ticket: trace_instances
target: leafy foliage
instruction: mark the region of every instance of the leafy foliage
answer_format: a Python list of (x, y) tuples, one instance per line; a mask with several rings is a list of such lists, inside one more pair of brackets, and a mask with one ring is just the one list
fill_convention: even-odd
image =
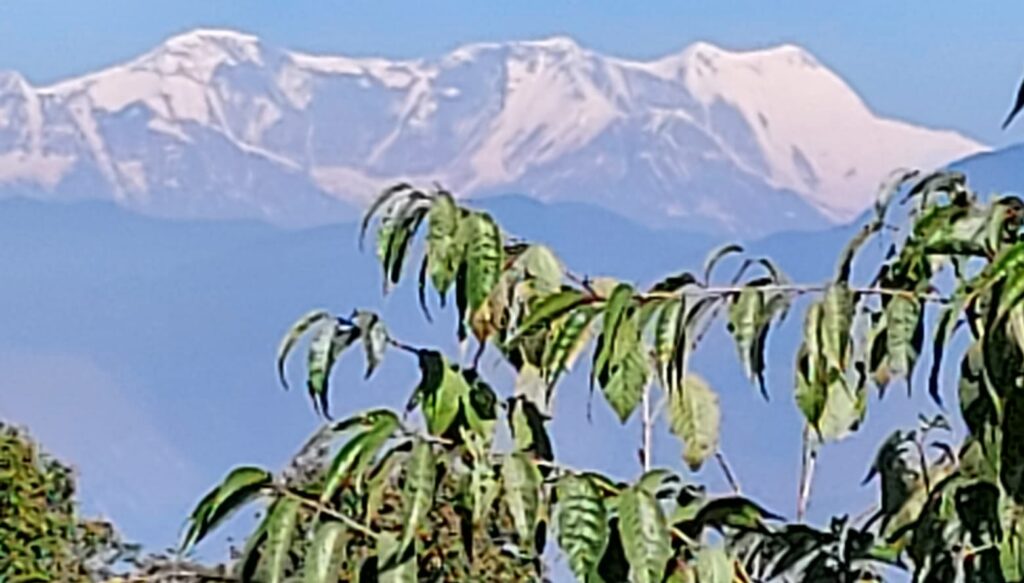
[(12, 427), (0, 425), (0, 581), (44, 581), (85, 582), (113, 577), (120, 562), (135, 560), (137, 548), (122, 542), (110, 524), (102, 521), (83, 519), (77, 515), (74, 478), (70, 469), (40, 451), (38, 447), (26, 434)]
[[(898, 171), (880, 194), (874, 214), (840, 254), (834, 278), (820, 285), (793, 284), (770, 260), (747, 256), (741, 245), (729, 244), (711, 252), (698, 275), (681, 271), (645, 289), (634, 283), (572, 274), (548, 247), (509, 238), (489, 215), (463, 206), (444, 190), (424, 191), (402, 183), (386, 191), (371, 207), (363, 223), (364, 234), (374, 229), (386, 292), (400, 282), (425, 220), (417, 292), (428, 319), (431, 288), (443, 309), (454, 294), (458, 341), (476, 344), (470, 359), (450, 359), (433, 349), (408, 346), (392, 337), (378, 315), (361, 310), (343, 318), (318, 310), (301, 317), (281, 341), (277, 368), (284, 384), (286, 357), (308, 334), (307, 387), (316, 412), (328, 417), (331, 369), (348, 347), (363, 342), (368, 377), (390, 349), (414, 356), (420, 376), (403, 416), (381, 408), (326, 425), (316, 437), (333, 451), (308, 471), (273, 474), (257, 468), (238, 468), (196, 507), (183, 546), (191, 547), (241, 504), (260, 499), (267, 510), (236, 570), (241, 578), (278, 581), (304, 574), (307, 580), (535, 580), (546, 576), (545, 556), (552, 537), (575, 577), (585, 581), (877, 581), (886, 570), (908, 570), (917, 581), (1021, 581), (1024, 510), (1024, 242), (1020, 235), (1024, 203), (1012, 196), (982, 201), (959, 173)], [(708, 328), (721, 321), (735, 343), (739, 367), (766, 398), (785, 389), (766, 386), (766, 354), (773, 329), (797, 306), (805, 306), (792, 395), (804, 419), (806, 460), (814, 460), (823, 444), (854, 434), (868, 413), (868, 393), (901, 378), (911, 392), (931, 317), (939, 319), (931, 332), (929, 392), (938, 403), (944, 391), (942, 365), (954, 334), (965, 329), (971, 338), (960, 365), (959, 398), (968, 433), (959, 449), (950, 444), (950, 427), (943, 417), (922, 417), (919, 427), (894, 432), (881, 448), (866, 480), (878, 484), (879, 510), (856, 521), (842, 515), (823, 527), (789, 522), (735, 491), (713, 495), (668, 469), (651, 470), (650, 439), (660, 415), (683, 444), (682, 462), (695, 471), (715, 456), (732, 480), (719, 444), (722, 419), (717, 391), (690, 368)], [(627, 483), (560, 465), (547, 429), (559, 381), (589, 347), (591, 384), (622, 423), (639, 415), (644, 433), (641, 477)], [(500, 395), (480, 376), (477, 364), (488, 349), (499, 355), (518, 376), (513, 389)], [(884, 260), (865, 286), (855, 268), (860, 248), (875, 237), (889, 248)], [(722, 285), (716, 275), (733, 261), (740, 266)], [(894, 204), (908, 217), (902, 227), (889, 219)], [(811, 481), (806, 464), (800, 491)]]

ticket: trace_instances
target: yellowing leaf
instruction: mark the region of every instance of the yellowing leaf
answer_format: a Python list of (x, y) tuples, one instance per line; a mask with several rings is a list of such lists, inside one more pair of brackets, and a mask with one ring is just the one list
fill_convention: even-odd
[(698, 470), (704, 462), (717, 451), (720, 431), (720, 410), (718, 397), (702, 379), (690, 373), (685, 378), (683, 386), (678, 390), (670, 392), (668, 411), (671, 431), (684, 442), (683, 459), (692, 470)]

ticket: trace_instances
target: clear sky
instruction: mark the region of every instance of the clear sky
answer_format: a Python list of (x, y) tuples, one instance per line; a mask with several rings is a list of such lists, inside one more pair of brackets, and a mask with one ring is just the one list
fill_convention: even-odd
[(676, 51), (696, 40), (707, 40), (729, 48), (752, 48), (784, 42), (799, 43), (844, 75), (878, 112), (930, 125), (952, 127), (994, 145), (1017, 141), (1024, 131), (1024, 123), (1004, 134), (998, 127), (1024, 71), (1024, 3), (1006, 0), (972, 3), (941, 0), (860, 0), (856, 2), (735, 0), (727, 2), (652, 0), (633, 2), (594, 0), (521, 0), (502, 2), (471, 0), (436, 0), (432, 1), (360, 0), (346, 2), (253, 0), (245, 1), (203, 0), (146, 1), (130, 0), (0, 0), (0, 69), (18, 69), (34, 83), (45, 83), (130, 58), (177, 32), (196, 27), (230, 27), (258, 34), (272, 43), (310, 51), (397, 56), (433, 56), (470, 41), (534, 38), (565, 33), (602, 52), (631, 57), (653, 57)]

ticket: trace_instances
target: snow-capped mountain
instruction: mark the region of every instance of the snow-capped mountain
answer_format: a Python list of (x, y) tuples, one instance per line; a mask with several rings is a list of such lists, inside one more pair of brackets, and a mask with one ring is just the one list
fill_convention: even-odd
[(601, 55), (566, 39), (467, 45), (439, 58), (402, 61), (302, 54), (267, 45), (255, 36), (229, 31), (200, 30), (175, 37), (131, 62), (45, 87), (33, 87), (18, 73), (0, 73), (0, 190), (54, 198), (101, 197), (150, 214), (190, 217), (258, 217), (277, 222), (306, 223), (329, 221), (396, 180), (437, 181), (463, 196), (517, 191), (546, 200), (589, 201), (656, 225), (676, 224), (752, 234), (848, 220), (871, 204), (878, 183), (895, 167), (932, 167), (983, 150), (982, 145), (953, 132), (927, 129), (876, 116), (843, 80), (798, 46), (784, 46), (753, 52), (731, 52), (703, 43), (655, 61), (637, 62)]

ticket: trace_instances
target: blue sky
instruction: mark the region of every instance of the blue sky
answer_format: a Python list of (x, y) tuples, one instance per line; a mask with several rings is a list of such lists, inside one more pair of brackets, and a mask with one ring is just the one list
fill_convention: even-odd
[(711, 2), (651, 0), (645, 2), (521, 0), (515, 2), (358, 0), (353, 2), (180, 0), (172, 2), (45, 0), (6, 0), (0, 4), (0, 69), (18, 69), (33, 82), (41, 84), (125, 60), (151, 47), (169, 35), (195, 27), (231, 27), (258, 34), (274, 44), (311, 51), (394, 56), (437, 55), (468, 41), (534, 38), (567, 33), (585, 45), (612, 54), (633, 57), (652, 57), (679, 50), (694, 40), (706, 40), (731, 48), (752, 48), (790, 41), (806, 47), (850, 81), (878, 112), (920, 123), (954, 128), (996, 146), (1019, 140), (1024, 125), (1004, 133), (998, 128), (1024, 71), (1024, 49), (1019, 32), (1024, 18), (1024, 3), (993, 0), (982, 5), (942, 0), (821, 2), (787, 0)]

